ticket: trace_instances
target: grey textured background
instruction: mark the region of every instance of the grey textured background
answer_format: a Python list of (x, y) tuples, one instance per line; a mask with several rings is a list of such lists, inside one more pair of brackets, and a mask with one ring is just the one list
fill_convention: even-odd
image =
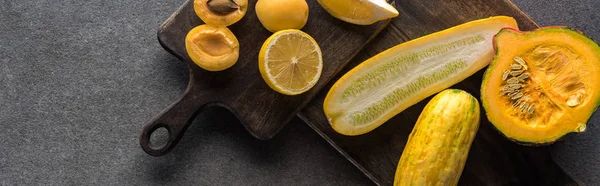
[[(65, 0), (44, 0), (24, 1), (2, 0), (0, 7), (0, 95), (0, 185), (24, 185), (41, 184), (64, 185), (191, 185), (315, 185), (324, 183), (328, 185), (367, 185), (372, 183), (301, 121), (296, 119), (272, 140), (265, 141), (255, 140), (225, 109), (209, 108), (197, 118), (175, 150), (163, 157), (150, 157), (139, 148), (138, 137), (142, 124), (178, 98), (185, 88), (188, 76), (184, 65), (161, 48), (156, 39), (156, 29), (184, 0), (127, 1), (123, 0), (97, 1)], [(582, 30), (593, 37), (600, 38), (600, 5), (594, 1), (535, 1), (517, 0), (517, 4), (529, 14), (541, 25), (568, 25)], [(554, 156), (567, 169), (583, 181), (590, 183), (600, 183), (600, 159), (597, 154), (600, 150), (600, 128), (597, 114), (590, 123), (588, 133), (570, 137), (552, 147)]]

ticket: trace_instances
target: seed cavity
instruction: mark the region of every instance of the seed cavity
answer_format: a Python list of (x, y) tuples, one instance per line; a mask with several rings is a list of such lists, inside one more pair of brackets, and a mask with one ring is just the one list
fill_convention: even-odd
[(233, 0), (208, 0), (207, 3), (207, 7), (212, 11), (219, 14), (225, 15), (235, 11), (239, 9), (240, 8), (238, 4)]
[(380, 87), (390, 79), (395, 79), (399, 76), (413, 72), (415, 67), (419, 65), (423, 59), (426, 59), (447, 54), (461, 48), (476, 44), (485, 40), (485, 38), (481, 35), (475, 35), (456, 40), (448, 43), (437, 45), (418, 51), (395, 57), (386, 62), (370, 72), (363, 75), (352, 81), (348, 87), (342, 92), (341, 101), (343, 103), (349, 102), (352, 98), (356, 98), (369, 89)]
[(458, 72), (463, 69), (467, 67), (467, 62), (463, 60), (459, 60), (448, 63), (440, 68), (441, 70), (422, 75), (417, 78), (416, 81), (410, 83), (402, 87), (398, 87), (393, 91), (385, 96), (383, 99), (372, 105), (362, 111), (354, 113), (350, 115), (350, 119), (351, 123), (356, 125), (363, 124), (378, 118), (385, 112), (411, 95), (417, 93), (423, 89), (436, 82)]
[(502, 80), (505, 84), (501, 92), (506, 95), (512, 102), (512, 106), (518, 110), (516, 111), (522, 114), (533, 114), (535, 110), (534, 103), (528, 103), (532, 98), (520, 89), (525, 88), (525, 84), (520, 84), (521, 82), (525, 82), (526, 79), (529, 78), (529, 73), (525, 72), (528, 68), (525, 61), (521, 58), (515, 55), (514, 59), (515, 63), (509, 65), (509, 70), (505, 70), (502, 76)]

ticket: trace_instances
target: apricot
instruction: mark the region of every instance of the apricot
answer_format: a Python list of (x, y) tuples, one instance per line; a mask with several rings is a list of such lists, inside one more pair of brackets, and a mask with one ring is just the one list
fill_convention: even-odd
[(258, 0), (255, 6), (257, 16), (262, 25), (268, 30), (272, 32), (275, 32), (286, 29), (301, 29), (306, 24), (308, 19), (309, 11), (308, 5), (305, 0)]
[(201, 20), (207, 24), (211, 25), (224, 26), (228, 26), (233, 24), (242, 19), (242, 18), (246, 13), (248, 5), (248, 0), (194, 0), (194, 9), (195, 13), (199, 16)]
[(225, 26), (217, 26), (204, 24), (194, 28), (190, 31), (188, 33), (185, 40), (186, 51), (193, 62), (203, 69), (210, 71), (219, 71), (224, 70), (232, 66), (237, 62), (239, 55), (239, 42), (233, 33)]

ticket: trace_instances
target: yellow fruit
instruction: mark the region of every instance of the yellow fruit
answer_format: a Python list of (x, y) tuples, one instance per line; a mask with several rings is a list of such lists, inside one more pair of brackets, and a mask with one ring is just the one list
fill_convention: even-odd
[(286, 29), (301, 29), (306, 23), (308, 18), (309, 12), (308, 5), (305, 0), (259, 0), (255, 7), (257, 16), (262, 25), (269, 31), (274, 32)]
[(237, 62), (239, 55), (239, 42), (235, 36), (227, 27), (208, 25), (204, 24), (196, 27), (189, 31), (185, 39), (185, 44), (188, 55), (195, 64), (204, 69), (210, 71), (220, 71), (228, 68), (232, 66)]
[(219, 26), (228, 26), (235, 23), (240, 20), (245, 14), (247, 10), (248, 4), (248, 0), (194, 0), (194, 10), (201, 20), (207, 24)]
[(395, 17), (399, 15), (398, 11), (393, 6), (389, 4), (384, 0), (317, 0), (320, 5), (330, 14), (335, 17), (346, 22), (355, 24), (360, 25), (369, 25), (381, 20), (387, 19)]
[(280, 93), (288, 95), (296, 95), (307, 91), (315, 85), (320, 77), (323, 64), (321, 51), (316, 41), (309, 35), (297, 29), (286, 29), (275, 33), (266, 40), (262, 46), (259, 55), (258, 64), (261, 75), (269, 87)]

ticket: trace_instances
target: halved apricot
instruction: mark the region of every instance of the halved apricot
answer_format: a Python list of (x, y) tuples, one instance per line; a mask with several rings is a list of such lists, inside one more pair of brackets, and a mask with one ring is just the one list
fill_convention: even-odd
[(195, 12), (200, 18), (204, 22), (209, 25), (228, 26), (240, 20), (245, 14), (247, 10), (248, 4), (248, 0), (194, 0), (194, 8)]
[(209, 71), (219, 71), (224, 70), (232, 66), (237, 62), (239, 55), (239, 42), (233, 33), (225, 26), (216, 26), (204, 24), (193, 28), (187, 35), (185, 40), (186, 50), (192, 61), (200, 67)]

